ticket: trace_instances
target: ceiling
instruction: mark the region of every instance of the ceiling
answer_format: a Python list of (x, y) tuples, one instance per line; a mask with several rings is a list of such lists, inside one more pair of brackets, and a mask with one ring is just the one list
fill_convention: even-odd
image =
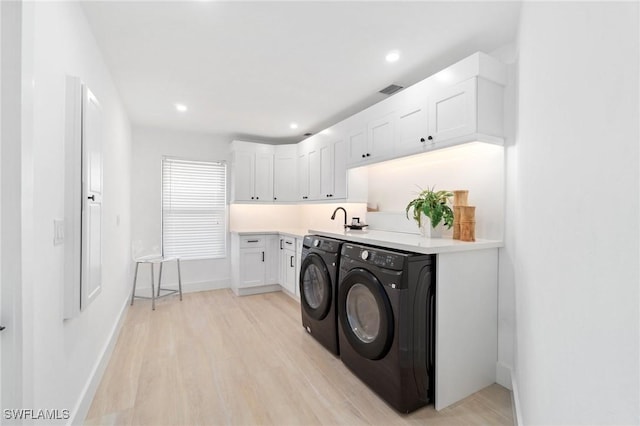
[[(385, 98), (378, 91), (393, 83), (406, 87), (477, 51), (489, 52), (516, 40), (520, 2), (297, 2), (142, 1), (90, 1), (82, 5), (132, 122), (137, 125), (186, 130), (270, 143), (289, 143), (303, 140), (306, 132), (316, 133)], [(394, 49), (400, 51), (400, 59), (394, 63), (385, 62), (385, 54)], [(187, 105), (187, 112), (176, 112), (175, 103)], [(297, 129), (290, 129), (291, 122), (299, 123)]]

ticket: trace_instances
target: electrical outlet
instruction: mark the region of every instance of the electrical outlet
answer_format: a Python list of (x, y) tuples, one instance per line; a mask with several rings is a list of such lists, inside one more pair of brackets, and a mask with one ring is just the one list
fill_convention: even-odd
[(54, 246), (61, 245), (64, 241), (64, 220), (54, 220), (54, 235), (53, 242)]

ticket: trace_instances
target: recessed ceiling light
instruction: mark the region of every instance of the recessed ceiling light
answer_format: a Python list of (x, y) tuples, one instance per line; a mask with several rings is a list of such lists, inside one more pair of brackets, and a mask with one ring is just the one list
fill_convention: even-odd
[(175, 106), (176, 110), (180, 112), (186, 112), (187, 110), (187, 106), (183, 104), (176, 103)]
[(385, 56), (386, 61), (392, 63), (398, 61), (400, 57), (400, 55), (399, 51), (395, 50), (390, 52)]
[(298, 128), (298, 124), (296, 123), (291, 123), (290, 126), (291, 129), (296, 129)]

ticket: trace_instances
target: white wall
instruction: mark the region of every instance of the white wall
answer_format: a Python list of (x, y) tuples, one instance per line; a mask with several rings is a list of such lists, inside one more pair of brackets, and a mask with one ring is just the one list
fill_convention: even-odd
[[(133, 130), (133, 159), (131, 181), (132, 235), (132, 246), (137, 249), (159, 253), (161, 248), (161, 164), (163, 156), (176, 157), (186, 159), (209, 161), (226, 161), (229, 170), (230, 153), (229, 148), (230, 138), (194, 133), (135, 126)], [(184, 291), (193, 291), (229, 287), (230, 281), (230, 259), (228, 255), (226, 259), (188, 260), (181, 262), (181, 269)], [(177, 286), (177, 273), (171, 265), (163, 271), (163, 286)], [(144, 265), (139, 274), (139, 288), (150, 288), (148, 268)], [(232, 187), (228, 181), (228, 188)]]
[(522, 12), (519, 39), (519, 89), (516, 194), (516, 315), (517, 321), (516, 376), (522, 420), (526, 425), (605, 424), (638, 424), (640, 420), (639, 359), (639, 271), (639, 118), (638, 2), (607, 3), (524, 2)]
[[(129, 292), (130, 202), (129, 186), (131, 158), (130, 125), (102, 57), (78, 3), (33, 2), (25, 5), (29, 12), (25, 15), (23, 61), (32, 64), (32, 81), (25, 88), (24, 105), (32, 110), (23, 117), (32, 134), (32, 153), (29, 144), (24, 145), (25, 170), (34, 172), (24, 176), (23, 183), (33, 189), (32, 199), (26, 201), (33, 203), (33, 232), (23, 232), (26, 266), (30, 275), (23, 283), (34, 296), (25, 304), (24, 323), (33, 323), (32, 334), (25, 335), (33, 344), (25, 358), (32, 376), (26, 378), (25, 389), (33, 389), (33, 395), (24, 400), (25, 408), (46, 408), (69, 409), (77, 421), (81, 421), (87, 406), (80, 405), (86, 391), (90, 402), (92, 389), (90, 380), (98, 366)], [(104, 130), (103, 264), (103, 290), (96, 300), (74, 319), (63, 321), (63, 245), (53, 246), (53, 220), (64, 218), (64, 194), (65, 78), (67, 74), (78, 76), (89, 86), (102, 105)], [(31, 73), (30, 65), (22, 72)]]
[(316, 203), (289, 205), (231, 204), (230, 211), (232, 216), (230, 230), (259, 230), (302, 230), (306, 232), (310, 229), (331, 230), (342, 230), (344, 221), (342, 211), (338, 212), (335, 220), (331, 220), (331, 215), (336, 208), (341, 206), (347, 210), (349, 224), (352, 217), (360, 217), (361, 222), (366, 220), (366, 203), (350, 203), (344, 202), (342, 203)]
[[(396, 212), (404, 216), (407, 203), (416, 197), (422, 188), (433, 187), (437, 190), (469, 190), (468, 204), (476, 207), (476, 238), (501, 239), (503, 230), (504, 199), (503, 147), (482, 143), (471, 143), (376, 164), (368, 167), (368, 202), (383, 212)], [(452, 230), (445, 230), (445, 235), (452, 235)]]

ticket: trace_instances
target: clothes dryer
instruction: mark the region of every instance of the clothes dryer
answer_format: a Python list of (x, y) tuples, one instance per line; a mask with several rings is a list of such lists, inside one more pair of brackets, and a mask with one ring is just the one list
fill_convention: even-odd
[(341, 250), (338, 297), (339, 336), (340, 356), (345, 365), (371, 389), (398, 411), (408, 413), (433, 401), (435, 347), (435, 256), (397, 251), (345, 242)]

